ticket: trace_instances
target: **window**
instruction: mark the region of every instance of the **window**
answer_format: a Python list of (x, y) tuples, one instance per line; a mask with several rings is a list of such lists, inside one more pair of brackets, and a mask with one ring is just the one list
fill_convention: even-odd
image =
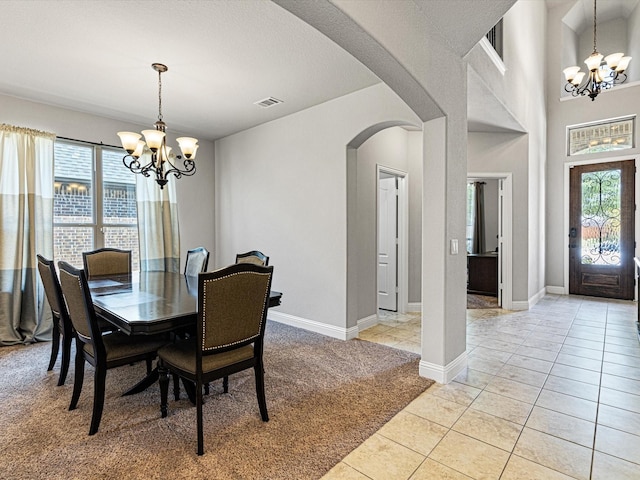
[(485, 35), (487, 39), (501, 59), (503, 58), (503, 19), (499, 19), (501, 20)]
[(138, 239), (135, 176), (130, 174), (122, 164), (123, 153), (116, 149), (77, 142), (57, 140), (54, 149), (54, 259), (56, 263), (62, 259), (77, 267), (82, 267), (82, 252), (104, 247), (108, 247), (132, 250), (132, 269), (136, 272), (139, 268), (139, 248)]
[(635, 117), (630, 117), (568, 127), (568, 152), (569, 156), (634, 148), (635, 128)]
[(475, 186), (473, 182), (470, 183), (467, 183), (467, 198), (466, 209), (467, 213), (466, 218), (466, 245), (467, 253), (473, 252), (473, 237), (474, 233), (475, 213)]

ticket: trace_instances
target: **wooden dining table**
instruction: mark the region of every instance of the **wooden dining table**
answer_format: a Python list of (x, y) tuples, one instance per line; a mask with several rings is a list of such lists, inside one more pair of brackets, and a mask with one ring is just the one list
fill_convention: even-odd
[[(198, 278), (172, 272), (150, 271), (122, 275), (99, 277), (88, 281), (95, 310), (97, 314), (128, 335), (150, 335), (175, 331), (196, 326), (198, 286)], [(269, 307), (280, 306), (282, 292), (270, 291)]]
[[(195, 331), (197, 315), (198, 277), (171, 272), (151, 271), (94, 278), (88, 281), (94, 307), (97, 315), (109, 322), (116, 328), (129, 335), (152, 335), (173, 332)], [(158, 378), (157, 367), (144, 378), (123, 394), (128, 395), (141, 392), (155, 382)], [(282, 292), (270, 291), (269, 307), (280, 306)]]

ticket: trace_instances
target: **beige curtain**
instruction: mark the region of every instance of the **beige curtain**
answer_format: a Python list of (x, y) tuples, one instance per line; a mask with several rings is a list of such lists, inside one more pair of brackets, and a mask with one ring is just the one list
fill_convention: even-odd
[(36, 253), (49, 258), (53, 258), (53, 200), (54, 178), (54, 146), (55, 134), (0, 124), (0, 346), (22, 344), (51, 339), (52, 323), (49, 309), (45, 307), (44, 291), (38, 276)]
[[(180, 262), (180, 248), (178, 218), (175, 184), (176, 178), (171, 178), (162, 190), (153, 177), (145, 177), (141, 175), (136, 175), (137, 179), (136, 187), (138, 216), (138, 225), (140, 249), (140, 271), (160, 271), (179, 272)], [(150, 158), (144, 155), (140, 160), (143, 165), (149, 162)]]

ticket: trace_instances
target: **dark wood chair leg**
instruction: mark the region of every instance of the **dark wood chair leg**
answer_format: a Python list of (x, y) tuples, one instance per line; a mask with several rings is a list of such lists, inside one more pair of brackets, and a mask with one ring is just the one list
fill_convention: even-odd
[(256, 392), (260, 411), (262, 420), (266, 423), (269, 419), (267, 409), (265, 393), (264, 384), (264, 372), (262, 364), (258, 362), (258, 364), (254, 366), (256, 388)]
[(58, 318), (54, 316), (53, 321), (52, 344), (51, 354), (47, 371), (51, 371), (55, 364), (58, 354), (59, 350), (60, 338), (60, 331)]
[(72, 337), (71, 335), (63, 335), (62, 342), (62, 362), (58, 386), (64, 385), (68, 371), (69, 366), (70, 362)]
[(94, 378), (94, 388), (93, 411), (89, 435), (93, 435), (98, 431), (104, 406), (106, 373), (106, 367), (96, 366)]
[(180, 398), (180, 379), (178, 375), (174, 373), (173, 377), (174, 397), (177, 402)]
[(74, 384), (71, 402), (68, 410), (73, 410), (76, 408), (80, 395), (82, 388), (84, 376), (84, 365), (85, 361), (82, 352), (82, 345), (76, 343), (76, 347), (77, 351), (75, 358), (75, 371)]
[(196, 396), (197, 418), (197, 441), (198, 445), (197, 454), (200, 456), (204, 454), (203, 426), (203, 397), (203, 387), (200, 383), (196, 383)]
[[(168, 376), (168, 370), (164, 364), (163, 365), (159, 360), (158, 365), (159, 381), (161, 397), (161, 417), (164, 418), (167, 416), (168, 390), (169, 377)], [(174, 392), (175, 394), (176, 376), (174, 373)]]
[(228, 393), (228, 376), (225, 376), (223, 379), (223, 391), (224, 393)]
[(150, 374), (153, 368), (152, 365), (152, 358), (147, 358), (146, 360), (147, 374)]
[(204, 391), (205, 395), (209, 395), (210, 393), (210, 383), (208, 382), (204, 384)]

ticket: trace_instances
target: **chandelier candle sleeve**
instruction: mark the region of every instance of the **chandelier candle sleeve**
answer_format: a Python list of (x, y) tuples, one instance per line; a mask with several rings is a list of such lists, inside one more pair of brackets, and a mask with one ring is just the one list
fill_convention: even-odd
[[(161, 74), (167, 71), (169, 67), (155, 62), (152, 67), (158, 74), (158, 119), (154, 124), (154, 129), (143, 130), (142, 135), (132, 132), (118, 132), (123, 147), (127, 154), (123, 158), (124, 165), (132, 172), (148, 177), (153, 174), (161, 190), (168, 181), (168, 177), (171, 173), (177, 178), (194, 175), (196, 169), (194, 161), (198, 147), (197, 138), (187, 137), (176, 138), (183, 156), (172, 154), (172, 148), (166, 144), (166, 125), (163, 121), (162, 110), (162, 89)], [(140, 158), (146, 153), (151, 153), (151, 160), (145, 165), (141, 165)], [(183, 169), (176, 165), (176, 160), (181, 160), (184, 155)], [(144, 134), (144, 140), (141, 139)]]

